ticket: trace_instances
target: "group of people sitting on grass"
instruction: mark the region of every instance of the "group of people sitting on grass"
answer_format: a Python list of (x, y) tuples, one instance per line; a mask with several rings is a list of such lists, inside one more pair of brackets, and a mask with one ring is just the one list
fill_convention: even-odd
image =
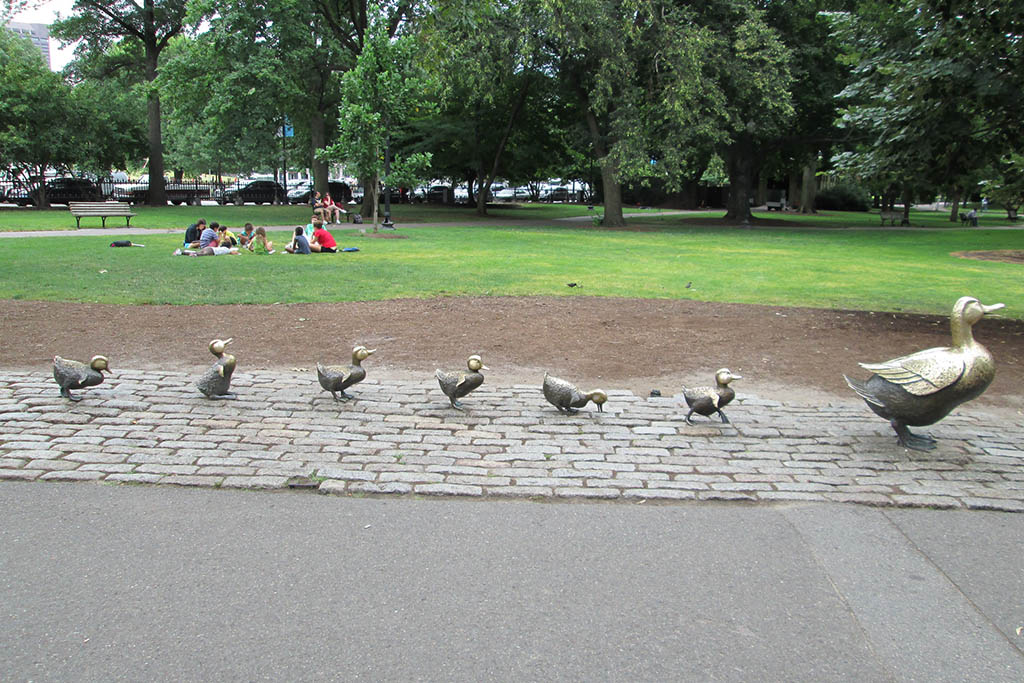
[[(202, 218), (186, 230), (183, 246), (175, 250), (174, 255), (186, 255), (195, 257), (210, 255), (237, 255), (246, 250), (257, 255), (276, 254), (272, 242), (267, 239), (266, 230), (262, 226), (254, 228), (251, 223), (246, 223), (242, 232), (237, 235), (217, 222), (208, 223)], [(289, 254), (337, 253), (337, 244), (331, 233), (327, 231), (319, 215), (314, 213), (307, 227), (296, 226), (293, 238), (283, 249)]]

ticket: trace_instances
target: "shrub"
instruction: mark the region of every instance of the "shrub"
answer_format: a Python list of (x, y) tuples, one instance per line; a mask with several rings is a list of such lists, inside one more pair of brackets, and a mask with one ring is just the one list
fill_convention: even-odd
[(840, 183), (822, 190), (816, 195), (815, 209), (826, 210), (857, 211), (869, 211), (871, 204), (870, 195), (865, 189), (858, 185), (850, 183)]

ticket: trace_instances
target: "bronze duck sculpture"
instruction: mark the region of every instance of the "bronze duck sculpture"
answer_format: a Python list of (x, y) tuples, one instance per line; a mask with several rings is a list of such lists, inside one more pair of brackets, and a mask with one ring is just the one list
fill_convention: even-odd
[(735, 398), (735, 392), (728, 384), (734, 380), (743, 378), (741, 376), (732, 374), (727, 368), (722, 368), (715, 373), (716, 387), (706, 386), (691, 388), (683, 388), (684, 398), (690, 409), (685, 419), (688, 424), (693, 424), (690, 418), (694, 412), (709, 417), (717, 412), (721, 416), (721, 423), (730, 423), (722, 409)]
[(226, 340), (213, 339), (209, 345), (209, 350), (218, 359), (196, 382), (196, 387), (209, 399), (235, 399), (236, 395), (230, 392), (230, 384), (232, 375), (236, 365), (236, 358), (231, 354), (225, 352), (226, 346), (232, 342), (230, 338)]
[(371, 350), (361, 345), (353, 348), (351, 365), (346, 366), (340, 365), (324, 365), (317, 362), (317, 373), (319, 382), (323, 389), (329, 391), (336, 400), (348, 400), (354, 397), (346, 393), (345, 389), (364, 380), (366, 376), (365, 370), (360, 363), (374, 353), (376, 349)]
[(574, 385), (564, 380), (545, 373), (542, 389), (546, 400), (557, 408), (559, 412), (571, 415), (576, 413), (589, 402), (593, 401), (597, 408), (598, 412), (603, 412), (603, 405), (607, 400), (607, 394), (599, 389), (588, 392), (583, 392)]
[(858, 364), (875, 374), (863, 382), (844, 376), (848, 385), (863, 399), (874, 413), (889, 421), (895, 432), (900, 445), (913, 450), (933, 450), (936, 443), (934, 437), (912, 433), (908, 426), (926, 426), (938, 422), (957, 406), (982, 394), (995, 377), (995, 364), (988, 350), (973, 339), (972, 326), (987, 314), (1003, 308), (1004, 304), (982, 305), (976, 298), (964, 296), (955, 303), (950, 317), (953, 346), (932, 348), (877, 364)]
[(104, 380), (103, 371), (110, 372), (108, 365), (108, 359), (104, 356), (98, 355), (93, 357), (88, 365), (78, 361), (66, 359), (59, 356), (54, 356), (53, 377), (60, 387), (60, 396), (73, 401), (80, 401), (83, 397), (76, 397), (71, 395), (70, 391), (100, 385)]
[(468, 372), (448, 372), (437, 369), (435, 373), (442, 391), (449, 399), (452, 407), (462, 410), (462, 406), (457, 399), (464, 397), (483, 384), (484, 378), (480, 371), (490, 369), (483, 365), (481, 357), (477, 355), (472, 355), (467, 359)]

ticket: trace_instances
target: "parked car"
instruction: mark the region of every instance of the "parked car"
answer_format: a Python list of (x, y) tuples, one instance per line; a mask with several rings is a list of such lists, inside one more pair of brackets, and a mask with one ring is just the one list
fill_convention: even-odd
[[(195, 182), (185, 182), (177, 183), (169, 181), (165, 183), (165, 194), (168, 202), (175, 205), (186, 204), (192, 206), (200, 206), (203, 200), (211, 198), (211, 191), (207, 184)], [(148, 183), (114, 185), (110, 196), (120, 201), (127, 201), (134, 204), (146, 204), (149, 199), (149, 187)]]
[[(101, 190), (93, 181), (83, 178), (56, 178), (46, 182), (45, 190), (47, 199), (50, 204), (66, 204), (71, 201), (103, 201), (103, 196)], [(7, 201), (23, 206), (31, 205), (36, 206), (41, 203), (41, 188), (37, 187), (30, 190), (23, 188), (13, 188), (8, 192)]]
[(309, 202), (309, 196), (312, 186), (312, 182), (308, 180), (300, 180), (288, 185), (287, 197), (290, 204), (301, 204)]
[[(328, 191), (334, 201), (339, 204), (345, 204), (351, 201), (353, 193), (352, 190), (347, 183), (340, 181), (328, 181)], [(313, 186), (307, 181), (300, 181), (307, 183), (303, 188), (297, 188), (288, 192), (288, 201), (293, 204), (309, 204), (310, 200), (310, 196), (313, 191)]]
[(567, 202), (571, 200), (571, 196), (568, 188), (564, 187), (553, 187), (541, 196), (541, 201), (554, 202)]
[(426, 194), (426, 203), (437, 203), (444, 204), (454, 202), (454, 196), (450, 187), (442, 185), (436, 185), (429, 188)]
[(493, 193), (494, 197), (497, 201), (506, 202), (525, 201), (529, 199), (529, 191), (527, 188), (505, 187)]
[(215, 198), (218, 203), (222, 205), (230, 203), (241, 205), (249, 202), (259, 204), (283, 203), (287, 202), (287, 196), (282, 186), (278, 182), (267, 180), (254, 180), (240, 186), (231, 186), (220, 192), (216, 193)]

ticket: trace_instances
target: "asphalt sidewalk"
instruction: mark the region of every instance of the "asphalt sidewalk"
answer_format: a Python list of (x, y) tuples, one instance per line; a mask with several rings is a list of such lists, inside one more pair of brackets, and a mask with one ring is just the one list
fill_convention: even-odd
[(391, 379), (380, 373), (350, 390), (358, 399), (338, 403), (317, 384), (315, 372), (236, 371), (232, 384), (236, 401), (211, 401), (201, 396), (187, 373), (127, 369), (115, 372), (100, 386), (78, 392), (83, 400), (74, 404), (60, 397), (50, 373), (0, 371), (0, 479), (168, 484), (216, 488), (272, 489), (307, 488), (330, 494), (359, 495), (376, 494), (644, 501), (843, 502), (878, 506), (960, 508), (1024, 512), (1024, 416), (989, 414), (979, 404), (968, 404), (926, 431), (939, 439), (938, 449), (927, 454), (898, 448), (890, 427), (854, 398), (803, 406), (743, 394), (726, 410), (732, 424), (696, 417), (694, 426), (686, 424), (683, 397), (650, 398), (613, 390), (602, 414), (590, 408), (574, 416), (562, 415), (545, 402), (539, 386), (486, 384), (464, 400), (466, 412), (451, 409), (432, 376), (419, 381)]
[(540, 505), (524, 501), (368, 499), (186, 488), (1, 482), (0, 487), (0, 627), (5, 635), (0, 661), (5, 680), (323, 681), (334, 680), (521, 681), (976, 681), (1016, 683), (1024, 679), (1024, 575), (1021, 570), (1024, 515), (991, 512), (886, 509), (840, 504)]

